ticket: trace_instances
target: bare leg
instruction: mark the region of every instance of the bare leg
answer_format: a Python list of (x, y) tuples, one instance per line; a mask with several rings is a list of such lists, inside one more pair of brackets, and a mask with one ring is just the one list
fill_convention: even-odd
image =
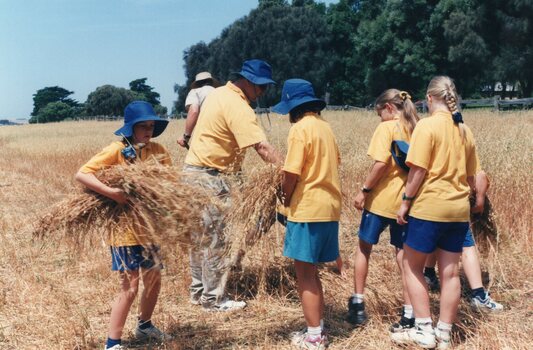
[(359, 240), (358, 248), (356, 252), (355, 264), (354, 269), (354, 289), (355, 293), (360, 294), (364, 294), (365, 285), (368, 272), (368, 265), (370, 256), (372, 249), (372, 244)]
[(458, 307), (460, 299), (460, 283), (458, 263), (462, 253), (455, 253), (437, 249), (437, 256), (439, 267), (439, 272), (441, 283), (440, 312), (439, 320), (450, 324), (454, 322), (456, 317)]
[(295, 266), (297, 278), (298, 289), (306, 322), (309, 327), (320, 327), (321, 312), (323, 305), (323, 298), (321, 289), (321, 285), (317, 283), (318, 279), (318, 273), (316, 265), (296, 260), (295, 261)]
[(410, 300), (413, 306), (414, 312), (416, 318), (426, 318), (431, 316), (430, 311), (428, 288), (423, 275), (423, 270), (427, 255), (427, 254), (415, 250), (411, 248), (406, 244), (404, 244), (404, 251), (402, 263), (404, 268), (405, 279)]
[(464, 271), (471, 289), (474, 289), (483, 287), (482, 280), (481, 269), (476, 246), (470, 247), (463, 247), (462, 262)]
[(402, 280), (404, 303), (406, 305), (412, 305), (411, 302), (407, 288), (406, 280), (404, 274), (404, 270), (402, 262), (404, 253), (403, 249), (396, 248), (396, 260), (398, 267), (399, 267)]
[(435, 268), (437, 260), (437, 256), (436, 252), (434, 252), (429, 254), (428, 255), (426, 259), (425, 266), (426, 267)]
[(120, 273), (121, 289), (114, 302), (112, 307), (109, 325), (109, 330), (108, 337), (114, 339), (121, 339), (123, 330), (130, 308), (137, 294), (139, 281), (139, 273), (137, 269), (136, 271), (122, 272)]
[(154, 268), (152, 269), (141, 269), (142, 277), (144, 288), (141, 296), (140, 305), (140, 314), (139, 316), (141, 320), (146, 321), (150, 320), (152, 316), (155, 306), (157, 302), (161, 286), (161, 270), (158, 268)]

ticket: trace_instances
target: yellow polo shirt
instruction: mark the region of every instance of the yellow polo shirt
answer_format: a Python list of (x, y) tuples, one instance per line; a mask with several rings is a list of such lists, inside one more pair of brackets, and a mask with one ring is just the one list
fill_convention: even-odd
[(470, 190), (467, 181), (467, 176), (475, 176), (476, 171), (479, 167), (474, 138), (470, 129), (465, 126), (466, 132), (465, 140), (463, 141), (459, 127), (453, 122), (451, 112), (437, 111), (429, 117), (419, 121), (413, 133), (406, 161), (407, 165), (415, 165), (427, 170), (426, 176), (412, 204), (410, 215), (420, 219), (439, 222), (468, 222), (470, 217), (470, 207), (468, 199)]
[[(106, 168), (116, 165), (128, 164), (121, 152), (125, 145), (122, 141), (117, 141), (104, 148), (101, 152), (94, 156), (85, 164), (79, 169), (83, 173), (95, 173)], [(122, 230), (113, 232), (111, 239), (108, 243), (112, 246), (131, 246), (140, 244), (135, 237), (132, 226), (127, 221), (127, 217), (121, 217), (118, 222), (118, 226)], [(171, 165), (171, 159), (169, 154), (165, 147), (157, 143), (149, 142), (141, 150), (137, 152), (138, 159), (143, 162), (153, 159), (164, 165)]]
[(336, 140), (329, 124), (316, 113), (307, 113), (304, 117), (292, 126), (289, 132), (287, 156), (283, 167), (284, 171), (300, 175), (291, 199), (287, 214), (289, 220), (295, 222), (321, 222), (336, 221), (340, 220), (341, 202), (341, 192), (338, 169), (340, 162), (340, 155)]
[(399, 121), (399, 117), (393, 120), (381, 122), (376, 129), (372, 137), (368, 150), (368, 154), (374, 161), (378, 161), (386, 164), (385, 173), (366, 198), (364, 208), (374, 214), (393, 219), (395, 219), (402, 200), (401, 198), (404, 191), (407, 178), (407, 172), (398, 166), (392, 157), (391, 152), (391, 145), (393, 140), (401, 140), (409, 143), (410, 137), (409, 133)]
[(245, 149), (262, 141), (266, 141), (266, 137), (259, 125), (257, 118), (244, 93), (232, 83), (228, 82), (225, 86), (215, 89), (204, 101), (190, 144), (190, 148), (185, 159), (185, 163), (190, 165), (214, 168), (227, 173), (239, 171), (245, 154)]

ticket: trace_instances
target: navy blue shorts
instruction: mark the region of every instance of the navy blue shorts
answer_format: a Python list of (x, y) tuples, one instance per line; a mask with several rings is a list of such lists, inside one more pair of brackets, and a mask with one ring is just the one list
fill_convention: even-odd
[(471, 247), (475, 246), (475, 240), (473, 236), (473, 234), (470, 228), (469, 228), (466, 234), (465, 239), (463, 245), (463, 247)]
[(363, 210), (361, 223), (358, 234), (360, 239), (370, 244), (374, 245), (378, 243), (381, 234), (389, 225), (390, 235), (390, 244), (400, 249), (403, 247), (403, 239), (405, 228), (403, 225), (399, 225), (395, 219), (387, 218), (370, 212), (366, 210)]
[(339, 226), (338, 221), (324, 222), (301, 223), (297, 222), (287, 221), (286, 231), (283, 254), (285, 256), (296, 260), (315, 264), (320, 263), (334, 261), (339, 257), (339, 249), (338, 236)]
[(147, 252), (143, 246), (139, 245), (129, 246), (110, 247), (112, 262), (112, 271), (125, 271), (138, 270), (139, 268), (148, 269), (156, 267), (163, 268), (163, 267), (158, 257), (155, 257), (158, 249), (155, 249), (154, 252)]
[(466, 234), (469, 229), (469, 222), (438, 222), (418, 219), (408, 215), (408, 222), (405, 234), (404, 241), (410, 248), (425, 253), (432, 253), (437, 248), (451, 252), (462, 252), (463, 245), (465, 241)]

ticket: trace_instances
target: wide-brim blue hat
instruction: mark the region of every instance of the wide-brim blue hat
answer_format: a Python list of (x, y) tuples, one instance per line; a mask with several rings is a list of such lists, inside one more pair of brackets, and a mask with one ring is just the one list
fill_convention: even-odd
[(240, 72), (233, 73), (243, 77), (254, 84), (256, 85), (277, 84), (272, 78), (272, 70), (270, 65), (266, 62), (262, 60), (256, 59), (252, 59), (250, 60), (246, 60), (243, 64)]
[(272, 107), (272, 111), (276, 113), (285, 115), (295, 108), (303, 104), (313, 102), (317, 104), (320, 109), (325, 108), (326, 104), (323, 100), (316, 97), (311, 82), (301, 79), (290, 79), (285, 81), (282, 89), (281, 100), (279, 103)]
[(124, 112), (124, 124), (119, 130), (115, 131), (115, 135), (127, 137), (131, 137), (133, 134), (133, 128), (136, 123), (147, 121), (155, 121), (155, 124), (152, 138), (159, 136), (166, 128), (168, 124), (168, 120), (160, 118), (155, 112), (151, 104), (145, 101), (133, 101), (126, 106)]

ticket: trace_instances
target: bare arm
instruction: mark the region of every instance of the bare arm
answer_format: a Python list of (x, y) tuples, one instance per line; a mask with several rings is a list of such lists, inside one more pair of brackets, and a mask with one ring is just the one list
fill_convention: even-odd
[[(363, 184), (363, 188), (370, 189), (374, 188), (382, 177), (387, 167), (386, 163), (375, 161), (372, 167)], [(354, 205), (357, 209), (362, 210), (364, 206), (365, 201), (368, 194), (368, 192), (364, 192), (360, 190), (355, 199)]]
[(185, 135), (191, 136), (197, 122), (200, 110), (200, 106), (196, 104), (193, 104), (189, 106), (186, 120), (185, 125), (184, 136), (177, 141), (180, 146), (184, 147), (188, 147), (188, 142), (189, 140), (185, 138)]
[(475, 188), (476, 202), (475, 206), (471, 210), (472, 213), (479, 213), (483, 212), (485, 201), (487, 191), (489, 187), (489, 181), (485, 171), (481, 171), (476, 174), (475, 179), (470, 181), (475, 182), (474, 187)]
[(266, 141), (262, 141), (254, 145), (254, 147), (259, 156), (266, 162), (275, 164), (276, 165), (281, 166), (283, 162), (283, 158), (275, 149), (271, 144)]
[[(419, 189), (426, 176), (427, 170), (423, 168), (413, 165), (411, 165), (407, 181), (405, 192), (404, 192), (406, 197), (414, 198), (418, 192)], [(406, 217), (408, 213), (411, 206), (413, 200), (403, 200), (397, 215), (397, 220), (398, 224), (403, 225), (407, 223)]]
[(290, 201), (296, 185), (299, 175), (284, 171), (283, 174), (282, 191), (283, 205), (287, 207), (290, 205)]
[(75, 176), (75, 179), (88, 188), (94, 191), (115, 201), (120, 204), (124, 204), (127, 202), (127, 198), (125, 194), (122, 189), (110, 187), (101, 182), (93, 173), (85, 173), (78, 171)]

